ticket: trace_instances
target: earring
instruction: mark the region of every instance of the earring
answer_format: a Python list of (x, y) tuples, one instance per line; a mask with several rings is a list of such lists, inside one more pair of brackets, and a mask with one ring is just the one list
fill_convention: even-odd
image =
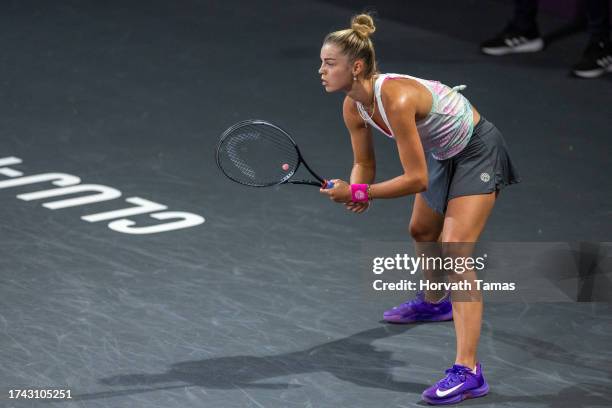
[(357, 80), (356, 76), (353, 76), (353, 81), (356, 81)]

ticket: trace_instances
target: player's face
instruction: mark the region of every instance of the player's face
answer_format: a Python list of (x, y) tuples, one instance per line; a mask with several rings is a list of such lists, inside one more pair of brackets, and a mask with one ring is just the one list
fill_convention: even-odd
[(347, 56), (342, 53), (338, 46), (330, 43), (326, 43), (322, 46), (320, 55), (321, 61), (321, 65), (318, 71), (321, 77), (322, 84), (327, 92), (332, 92), (340, 90), (350, 90), (352, 83), (351, 63), (350, 64)]

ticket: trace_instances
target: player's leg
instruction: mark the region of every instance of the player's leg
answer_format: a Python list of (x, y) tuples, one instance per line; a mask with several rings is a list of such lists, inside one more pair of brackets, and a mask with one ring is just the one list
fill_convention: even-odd
[[(488, 392), (488, 386), (482, 374), (481, 368), (476, 358), (482, 320), (483, 306), (481, 298), (473, 285), (473, 291), (469, 293), (454, 292), (452, 304), (456, 336), (457, 353), (455, 363), (447, 372), (447, 376), (423, 393), (424, 400), (432, 404), (445, 404), (459, 402), (464, 399), (482, 396)], [(443, 244), (444, 252), (443, 256), (471, 256), (471, 246), (464, 243), (475, 243), (478, 239), (485, 226), (496, 199), (496, 191), (488, 194), (473, 195), (457, 197), (449, 201), (441, 237)], [(461, 273), (461, 280), (471, 280), (475, 278), (474, 271)]]
[[(443, 228), (444, 220), (444, 215), (431, 208), (421, 194), (416, 194), (411, 219), (409, 225), (409, 232), (414, 242), (415, 248), (415, 255), (425, 254), (425, 256), (436, 257), (440, 255), (438, 242)], [(447, 294), (442, 291), (426, 291), (424, 295), (425, 299), (430, 302), (437, 302)], [(423, 278), (430, 280), (439, 280), (436, 271), (423, 268)]]
[[(453, 256), (471, 256), (469, 245), (460, 244), (456, 246), (452, 243), (475, 243), (484, 229), (487, 220), (493, 208), (496, 198), (496, 192), (487, 194), (457, 197), (449, 201), (448, 208), (441, 237), (442, 242), (451, 244), (447, 247)], [(457, 334), (457, 354), (456, 363), (474, 368), (476, 361), (476, 351), (479, 338), (482, 316), (482, 300), (474, 301), (462, 301), (458, 298), (458, 302), (453, 301), (453, 306), (455, 313), (455, 326)], [(474, 276), (474, 272), (461, 274), (461, 279), (468, 279)]]
[[(426, 294), (419, 292), (415, 298), (384, 312), (384, 320), (393, 323), (411, 323), (421, 321), (444, 321), (452, 319), (452, 308), (449, 300), (444, 292), (430, 292)], [(409, 229), (410, 234), (414, 240), (416, 255), (423, 253), (428, 257), (440, 256), (438, 244), (430, 244), (437, 242), (443, 227), (444, 219), (443, 215), (430, 207), (421, 194), (416, 194)], [(424, 279), (437, 280), (434, 271), (424, 270)]]

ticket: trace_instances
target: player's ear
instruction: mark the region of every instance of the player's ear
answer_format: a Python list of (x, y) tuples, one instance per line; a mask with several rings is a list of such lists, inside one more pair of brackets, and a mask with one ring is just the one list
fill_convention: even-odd
[(353, 64), (352, 73), (354, 77), (358, 77), (363, 71), (364, 67), (364, 63), (362, 59), (357, 59), (357, 60), (353, 62)]

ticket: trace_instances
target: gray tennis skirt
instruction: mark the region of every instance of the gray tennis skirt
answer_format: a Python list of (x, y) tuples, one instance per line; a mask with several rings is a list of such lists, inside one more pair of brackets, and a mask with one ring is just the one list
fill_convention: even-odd
[(502, 134), (492, 123), (481, 117), (479, 122), (474, 128), (469, 142), (461, 152), (446, 160), (436, 160), (431, 154), (427, 154), (427, 160), (429, 184), (427, 190), (421, 194), (429, 207), (442, 214), (445, 212), (449, 201), (455, 197), (473, 195), (486, 194), (502, 189), (506, 186), (520, 182), (520, 177), (510, 158), (506, 144)]

